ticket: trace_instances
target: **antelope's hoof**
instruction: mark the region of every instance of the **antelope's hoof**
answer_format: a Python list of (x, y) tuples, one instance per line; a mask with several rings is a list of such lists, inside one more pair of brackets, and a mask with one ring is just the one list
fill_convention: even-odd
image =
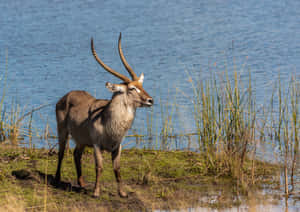
[(123, 198), (129, 197), (127, 196), (129, 195), (125, 192), (121, 190), (119, 190), (119, 196)]
[(60, 178), (55, 177), (53, 181), (52, 181), (55, 186), (56, 184), (56, 186), (60, 185), (61, 181), (60, 183)]
[(95, 198), (99, 198), (101, 196), (98, 194), (93, 194), (92, 197)]
[(86, 186), (84, 180), (82, 178), (78, 180), (78, 185), (82, 188), (84, 188)]
[(94, 198), (96, 198), (100, 197), (100, 192), (94, 192), (93, 195)]

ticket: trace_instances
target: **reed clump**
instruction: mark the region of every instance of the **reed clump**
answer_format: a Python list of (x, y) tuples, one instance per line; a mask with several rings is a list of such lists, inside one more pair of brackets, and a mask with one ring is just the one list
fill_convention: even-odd
[(192, 100), (193, 106), (193, 113), (197, 134), (197, 140), (200, 151), (206, 155), (206, 160), (207, 166), (211, 168), (211, 171), (217, 174), (223, 173), (240, 179), (243, 175), (243, 166), (248, 153), (255, 145), (255, 135), (257, 111), (256, 106), (256, 102), (252, 85), (251, 76), (249, 71), (249, 80), (246, 87), (243, 86), (239, 74), (235, 72), (233, 81), (229, 80), (228, 76), (217, 78), (215, 75), (208, 80), (192, 80), (193, 96)]
[[(269, 137), (279, 148), (279, 152), (281, 156), (284, 160), (283, 166), (284, 172), (284, 190), (287, 197), (294, 191), (295, 185), (294, 179), (297, 167), (297, 163), (300, 159), (299, 150), (299, 146), (300, 114), (300, 84), (296, 77), (292, 76), (288, 84), (285, 87), (280, 80), (280, 77), (278, 77), (277, 88), (275, 86), (274, 92), (278, 95), (272, 95), (271, 103), (275, 104), (271, 106), (274, 107), (276, 112), (272, 114), (270, 118), (273, 122), (272, 125), (274, 129)], [(292, 187), (289, 190), (289, 185)], [(273, 102), (277, 102), (277, 106), (275, 103)], [(290, 175), (290, 180), (288, 179)]]
[[(262, 154), (264, 150), (256, 148), (261, 144), (269, 146), (267, 151), (273, 152), (274, 160), (276, 156), (276, 150), (279, 146), (279, 154), (284, 160), (285, 186), (285, 193), (288, 194), (288, 184), (292, 185), (293, 191), (296, 166), (299, 159), (299, 125), (300, 121), (299, 116), (300, 109), (299, 105), (300, 93), (300, 86), (294, 75), (284, 88), (279, 76), (278, 81), (274, 82), (274, 90), (271, 96), (267, 98), (267, 104), (262, 104), (258, 107), (255, 90), (253, 87), (253, 81), (249, 70), (248, 77), (248, 81), (242, 81), (240, 74), (236, 71), (232, 80), (230, 80), (226, 72), (223, 76), (212, 75), (209, 79), (201, 80), (189, 76), (193, 91), (191, 100), (193, 105), (193, 115), (196, 132), (195, 134), (198, 145), (199, 151), (205, 155), (205, 162), (213, 174), (230, 176), (236, 179), (238, 184), (244, 185), (246, 181), (254, 185), (256, 171), (255, 162), (258, 153)], [(246, 179), (245, 164), (246, 159), (252, 161), (252, 176), (250, 181)], [(288, 176), (290, 176), (290, 183), (288, 183)]]
[[(26, 107), (22, 107), (15, 98), (7, 97), (7, 84), (8, 70), (6, 64), (6, 70), (2, 76), (0, 76), (0, 89), (1, 87), (0, 93), (2, 93), (0, 97), (0, 143), (4, 143), (12, 145), (18, 145), (21, 141), (26, 140), (24, 144), (28, 144), (29, 139), (29, 147), (33, 147), (32, 140), (33, 136), (38, 137), (39, 135), (38, 129), (35, 133), (33, 129), (33, 114), (34, 112), (43, 108), (49, 105), (49, 104), (39, 106), (24, 114)], [(12, 101), (9, 104), (8, 99)]]
[(3, 77), (0, 80), (1, 85), (2, 83), (2, 93), (0, 101), (0, 142), (7, 142), (13, 144), (17, 144), (20, 139), (20, 135), (22, 130), (21, 127), (21, 123), (19, 119), (21, 117), (21, 113), (19, 105), (14, 101), (12, 101), (10, 106), (9, 108), (5, 107), (4, 101), (6, 96), (7, 78), (7, 61), (6, 63), (6, 70)]

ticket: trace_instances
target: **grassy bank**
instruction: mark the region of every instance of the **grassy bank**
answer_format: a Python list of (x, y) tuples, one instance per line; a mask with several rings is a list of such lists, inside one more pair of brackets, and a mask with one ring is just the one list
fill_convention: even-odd
[[(52, 183), (57, 163), (57, 154), (45, 149), (36, 149), (18, 148), (6, 145), (0, 145), (0, 210), (23, 211), (39, 211), (43, 210), (52, 211), (75, 211), (103, 209), (108, 211), (115, 210), (123, 211), (127, 210), (166, 209), (187, 208), (201, 206), (218, 207), (230, 207), (234, 205), (238, 205), (262, 188), (278, 188), (280, 175), (279, 166), (273, 164), (256, 161), (255, 184), (237, 185), (234, 177), (222, 172), (216, 175), (216, 171), (206, 166), (204, 154), (187, 151), (165, 151), (132, 149), (123, 151), (121, 161), (121, 173), (130, 197), (123, 199), (118, 196), (109, 153), (104, 153), (104, 169), (101, 179), (101, 196), (98, 200), (92, 197), (92, 193), (95, 176), (93, 156), (91, 149), (86, 150), (83, 157), (83, 174), (87, 183), (87, 190), (80, 190), (76, 184), (76, 174), (72, 151), (66, 152), (62, 172), (62, 178), (63, 184), (58, 188)], [(244, 179), (250, 182), (252, 177), (251, 172), (252, 162), (246, 158), (244, 168), (245, 174)]]

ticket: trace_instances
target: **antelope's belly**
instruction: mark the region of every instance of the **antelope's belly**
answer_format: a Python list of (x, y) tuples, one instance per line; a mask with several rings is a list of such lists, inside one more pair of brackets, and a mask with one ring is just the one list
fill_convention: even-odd
[(119, 141), (113, 141), (111, 140), (107, 142), (101, 142), (100, 145), (100, 149), (103, 150), (110, 152), (112, 152), (118, 149), (121, 142)]
[(95, 133), (94, 135), (93, 133), (94, 139), (92, 140), (96, 141), (96, 144), (101, 148), (99, 149), (104, 150), (110, 152), (111, 152), (117, 149), (119, 149), (118, 148), (120, 144), (123, 139), (124, 136), (119, 136), (108, 134), (102, 133), (104, 134), (99, 134)]

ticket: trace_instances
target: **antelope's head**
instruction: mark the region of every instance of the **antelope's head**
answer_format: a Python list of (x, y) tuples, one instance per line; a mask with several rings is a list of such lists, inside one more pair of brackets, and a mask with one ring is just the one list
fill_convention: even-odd
[(144, 75), (143, 73), (138, 77), (133, 70), (129, 65), (126, 60), (123, 53), (121, 46), (121, 32), (119, 38), (118, 43), (118, 47), (120, 58), (124, 66), (130, 75), (132, 79), (131, 81), (128, 77), (127, 77), (119, 73), (108, 66), (99, 58), (94, 48), (93, 41), (93, 39), (91, 39), (91, 49), (94, 56), (97, 62), (107, 71), (117, 77), (123, 81), (123, 83), (119, 84), (114, 84), (107, 82), (106, 85), (107, 88), (116, 95), (125, 95), (127, 99), (131, 101), (134, 105), (136, 107), (149, 107), (153, 105), (153, 100), (151, 96), (145, 91), (143, 87)]

